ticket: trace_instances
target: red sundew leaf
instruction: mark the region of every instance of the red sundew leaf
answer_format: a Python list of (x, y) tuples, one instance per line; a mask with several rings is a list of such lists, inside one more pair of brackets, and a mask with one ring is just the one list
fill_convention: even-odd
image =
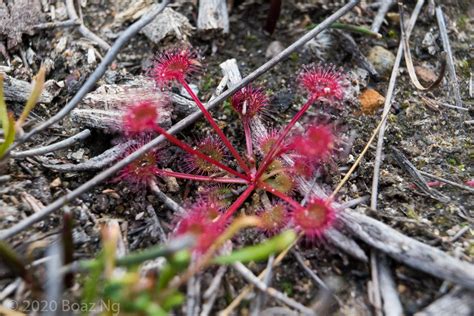
[(201, 65), (197, 59), (195, 53), (188, 49), (175, 49), (162, 53), (155, 62), (151, 73), (158, 86), (165, 86), (169, 84), (173, 81), (178, 81), (186, 79), (186, 77), (198, 70)]

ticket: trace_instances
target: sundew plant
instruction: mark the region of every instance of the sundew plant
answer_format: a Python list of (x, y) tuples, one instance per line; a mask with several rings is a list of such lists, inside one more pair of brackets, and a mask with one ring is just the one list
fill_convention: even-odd
[[(339, 140), (332, 123), (314, 123), (306, 125), (303, 132), (295, 132), (293, 128), (311, 106), (339, 108), (345, 95), (345, 76), (334, 67), (314, 64), (305, 66), (298, 76), (299, 85), (306, 94), (306, 101), (288, 123), (279, 130), (273, 130), (264, 136), (256, 137), (252, 133), (252, 121), (257, 119), (262, 112), (269, 107), (269, 98), (261, 87), (245, 86), (231, 97), (230, 103), (240, 119), (245, 137), (245, 145), (239, 147), (230, 140), (189, 85), (192, 74), (200, 70), (201, 63), (191, 50), (174, 49), (163, 53), (157, 58), (150, 72), (157, 86), (165, 92), (175, 85), (185, 89), (212, 128), (215, 135), (208, 136), (191, 145), (170, 134), (156, 123), (164, 101), (143, 100), (129, 105), (123, 117), (123, 135), (140, 141), (156, 134), (164, 135), (171, 145), (176, 146), (186, 153), (186, 158), (179, 170), (173, 171), (162, 167), (167, 161), (160, 161), (159, 151), (150, 151), (121, 171), (119, 178), (126, 180), (133, 186), (145, 186), (153, 177), (174, 177), (208, 184), (208, 189), (200, 193), (194, 204), (187, 204), (185, 214), (178, 215), (174, 235), (191, 234), (196, 236), (195, 253), (204, 253), (232, 222), (236, 213), (253, 193), (265, 192), (271, 197), (264, 203), (252, 206), (259, 219), (257, 227), (269, 236), (291, 227), (311, 240), (320, 237), (324, 231), (333, 225), (337, 216), (333, 201), (320, 196), (310, 196), (302, 206), (295, 191), (295, 176), (311, 177), (332, 157)], [(230, 201), (226, 194), (230, 186), (241, 188), (239, 196)]]

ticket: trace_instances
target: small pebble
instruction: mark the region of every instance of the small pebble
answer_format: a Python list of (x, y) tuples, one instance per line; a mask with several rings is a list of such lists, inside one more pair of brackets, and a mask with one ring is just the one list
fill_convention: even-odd
[(50, 187), (53, 188), (59, 187), (61, 184), (62, 183), (60, 178), (59, 177), (55, 178), (50, 184)]
[(78, 161), (82, 159), (84, 155), (85, 151), (85, 150), (81, 148), (82, 149), (80, 149), (73, 153), (71, 155), (72, 158)]
[(95, 64), (96, 62), (96, 58), (94, 50), (95, 49), (91, 47), (88, 49), (87, 56), (87, 63), (91, 65)]
[(393, 53), (381, 46), (375, 46), (369, 51), (368, 58), (373, 65), (377, 72), (382, 76), (388, 76), (391, 72), (394, 65), (395, 60), (395, 56)]
[(265, 53), (265, 57), (268, 58), (272, 58), (279, 54), (280, 52), (284, 50), (284, 47), (282, 43), (278, 41), (274, 41), (270, 43)]
[(54, 49), (57, 54), (62, 53), (65, 49), (67, 45), (67, 37), (61, 37), (61, 38), (57, 44), (56, 45)]
[(420, 66), (415, 66), (415, 70), (416, 74), (420, 80), (427, 83), (431, 83), (436, 81), (437, 77), (437, 75), (430, 69), (426, 67)]
[[(175, 177), (166, 177), (164, 179), (168, 191), (174, 193), (179, 191), (180, 189), (180, 187)], [(172, 171), (170, 169), (166, 169), (164, 170), (168, 170)]]
[(145, 213), (146, 212), (142, 212), (138, 213), (135, 217), (135, 220), (139, 220), (144, 217)]

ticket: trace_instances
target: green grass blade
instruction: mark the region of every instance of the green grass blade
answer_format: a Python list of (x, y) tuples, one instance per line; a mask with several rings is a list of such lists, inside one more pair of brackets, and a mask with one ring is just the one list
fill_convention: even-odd
[(297, 239), (297, 235), (293, 230), (288, 230), (258, 245), (250, 246), (235, 251), (228, 255), (221, 256), (214, 258), (213, 262), (219, 264), (230, 264), (238, 261), (243, 263), (253, 261), (258, 261), (263, 260), (267, 258), (272, 254), (277, 253), (285, 249), (292, 243)]

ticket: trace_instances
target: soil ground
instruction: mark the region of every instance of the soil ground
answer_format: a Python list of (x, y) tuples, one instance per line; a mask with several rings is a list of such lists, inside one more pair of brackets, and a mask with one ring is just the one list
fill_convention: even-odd
[[(469, 262), (474, 263), (474, 235), (473, 231), (474, 203), (472, 193), (447, 185), (434, 188), (452, 199), (443, 204), (414, 187), (413, 178), (397, 164), (391, 153), (391, 146), (402, 151), (417, 169), (463, 184), (473, 179), (472, 160), (472, 111), (459, 111), (441, 106), (428, 106), (413, 86), (402, 61), (393, 99), (393, 108), (388, 120), (379, 188), (378, 211), (371, 210), (365, 205), (358, 206), (359, 210), (410, 236)], [(237, 58), (241, 73), (245, 76), (269, 59), (265, 55), (270, 42), (279, 41), (284, 48), (297, 39), (313, 25), (341, 6), (340, 2), (320, 1), (285, 1), (275, 32), (271, 35), (262, 30), (269, 9), (266, 1), (235, 1), (230, 16), (230, 33), (226, 35), (216, 32), (211, 35), (193, 31), (188, 40), (203, 58), (204, 67), (192, 80), (199, 88), (201, 99), (209, 99), (222, 76), (219, 64), (229, 58)], [(358, 100), (359, 92), (369, 86), (384, 96), (388, 85), (388, 75), (375, 79), (364, 75), (351, 53), (341, 47), (340, 38), (335, 31), (328, 31), (329, 45), (319, 48), (317, 53), (308, 49), (301, 49), (257, 80), (256, 84), (265, 88), (273, 100), (264, 121), (270, 126), (278, 127), (295, 113), (305, 99), (294, 80), (304, 64), (315, 62), (331, 63), (342, 67), (352, 80), (351, 97), (340, 112), (329, 114), (336, 121), (342, 134), (353, 140), (348, 154), (343, 156), (323, 173), (320, 179), (329, 194), (363, 148), (380, 119), (382, 108), (377, 109), (373, 115), (362, 114)], [(171, 232), (176, 216), (146, 189), (136, 192), (123, 183), (109, 181), (99, 185), (69, 205), (75, 215), (76, 259), (92, 257), (100, 248), (99, 223), (118, 218), (130, 252), (163, 242), (146, 208), (156, 213), (166, 234)], [(8, 49), (10, 71), (9, 76), (29, 81), (42, 62), (51, 63), (47, 77), (65, 85), (51, 104), (38, 106), (30, 117), (32, 125), (46, 119), (59, 110), (74, 94), (98, 64), (87, 62), (87, 53), (92, 44), (71, 28), (56, 28), (23, 35), (20, 44)], [(10, 159), (3, 172), (12, 177), (7, 183), (0, 183), (0, 229), (8, 227), (34, 212), (32, 205), (46, 205), (93, 177), (95, 172), (55, 172), (43, 167), (41, 158)], [(297, 245), (307, 265), (326, 281), (337, 285), (336, 295), (342, 303), (334, 305), (328, 314), (343, 315), (372, 315), (373, 311), (367, 295), (367, 284), (371, 277), (369, 265), (352, 259), (323, 240)], [(464, 107), (472, 109), (472, 97), (469, 93), (469, 82), (473, 66), (472, 33), (473, 5), (466, 1), (446, 1), (444, 8)], [(141, 33), (132, 39), (97, 85), (124, 83), (145, 72), (156, 54), (162, 49), (182, 43), (171, 36), (156, 45)], [(400, 298), (407, 315), (417, 312), (441, 295), (440, 288), (444, 282), (392, 260), (391, 265)], [(437, 74), (441, 64), (438, 57), (442, 47), (435, 18), (425, 4), (411, 37), (412, 51), (416, 64)], [(289, 255), (275, 270), (272, 286), (307, 306), (315, 302), (319, 288), (297, 263), (293, 255)], [(33, 260), (44, 256), (46, 247), (59, 233), (61, 216), (55, 215), (14, 237), (10, 242), (20, 254), (29, 254)], [(97, 155), (120, 141), (119, 136), (95, 131), (85, 142), (45, 156), (60, 163), (79, 163)], [(88, 1), (82, 12), (85, 24), (98, 35), (110, 42), (126, 25), (109, 27), (115, 13), (122, 9), (113, 1)], [(396, 54), (399, 39), (398, 11), (394, 5), (380, 31), (383, 37), (379, 39), (359, 34), (352, 34), (360, 50), (367, 56), (372, 47), (379, 45)], [(339, 200), (346, 201), (369, 194), (372, 182), (375, 145), (338, 196)], [(25, 148), (51, 143), (80, 131), (81, 127), (66, 119), (33, 139)], [(241, 142), (243, 136), (238, 119), (226, 103), (212, 113), (235, 143)], [(233, 295), (247, 283), (230, 268), (224, 278), (224, 285), (214, 307), (215, 311), (225, 308)], [(171, 192), (162, 180), (159, 186), (171, 197), (182, 204), (192, 200), (198, 187), (185, 181), (178, 181), (179, 189)], [(341, 22), (370, 26), (376, 11), (365, 3), (343, 18)], [(442, 103), (455, 104), (450, 80), (444, 79), (441, 85), (426, 95)], [(190, 143), (211, 132), (203, 120), (179, 135)], [(192, 25), (196, 25), (197, 9), (192, 3), (179, 1), (173, 8), (187, 17)], [(235, 239), (234, 247), (253, 243), (262, 237), (252, 230)], [(180, 152), (167, 150), (168, 168), (180, 169)], [(21, 55), (29, 50), (34, 52), (31, 64), (24, 65)], [(0, 280), (0, 291), (14, 280), (6, 274)], [(464, 227), (471, 225), (471, 229), (454, 241), (452, 237)], [(315, 110), (304, 119), (308, 122), (324, 115)], [(265, 267), (265, 263), (248, 265), (257, 274)], [(248, 313), (249, 301), (239, 306), (238, 315)], [(211, 269), (202, 276), (204, 285), (210, 280), (215, 271)], [(430, 47), (423, 42), (429, 32), (436, 38)], [(55, 51), (63, 39), (67, 40), (65, 48), (60, 54)], [(10, 102), (9, 106), (19, 112), (22, 105)], [(173, 123), (183, 118), (182, 114), (174, 113)], [(267, 299), (267, 306), (279, 306), (278, 302)], [(1, 65), (8, 65), (7, 59), (0, 57)], [(361, 246), (369, 253), (370, 248), (361, 242)], [(105, 52), (96, 47), (101, 56)]]

